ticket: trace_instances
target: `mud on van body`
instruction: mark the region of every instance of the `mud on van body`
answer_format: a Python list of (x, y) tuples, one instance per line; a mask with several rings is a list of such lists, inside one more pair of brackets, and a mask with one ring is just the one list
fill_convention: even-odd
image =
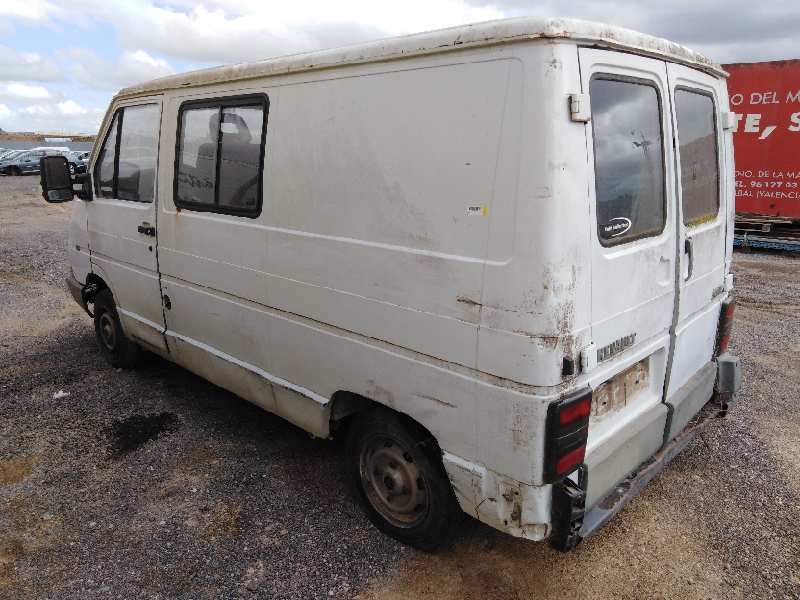
[[(347, 459), (357, 497), (377, 527), (406, 542), (431, 549), (446, 540), (461, 511), (512, 535), (570, 548), (612, 516), (683, 447), (709, 416), (723, 415), (738, 386), (738, 361), (725, 352), (732, 311), (733, 161), (725, 73), (710, 61), (672, 43), (616, 28), (575, 21), (524, 18), (467, 26), (340, 49), (172, 76), (120, 91), (109, 108), (73, 210), (69, 249), (72, 295), (93, 317), (101, 349), (113, 365), (132, 366), (141, 349), (154, 352), (321, 437), (346, 435)], [(51, 159), (42, 173), (46, 199), (71, 200), (72, 189), (58, 191), (59, 163)]]

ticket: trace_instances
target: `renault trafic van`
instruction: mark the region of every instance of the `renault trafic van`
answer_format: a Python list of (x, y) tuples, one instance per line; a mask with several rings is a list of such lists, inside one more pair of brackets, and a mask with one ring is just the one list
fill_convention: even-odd
[(571, 549), (623, 507), (712, 417), (724, 415), (739, 386), (739, 362), (726, 351), (732, 316), (733, 154), (725, 71), (683, 46), (619, 28), (572, 20), (523, 18), (466, 26), (337, 49), (174, 75), (124, 89), (115, 96), (100, 129), (88, 174), (70, 179), (63, 157), (43, 160), (42, 183), (47, 201), (72, 200), (74, 183), (80, 185), (69, 230), (70, 290), (94, 321), (100, 350), (114, 367), (133, 367), (142, 350), (157, 354), (321, 437), (346, 436), (346, 458), (356, 497), (376, 526), (399, 540), (429, 550), (448, 540), (461, 511), (512, 535)]

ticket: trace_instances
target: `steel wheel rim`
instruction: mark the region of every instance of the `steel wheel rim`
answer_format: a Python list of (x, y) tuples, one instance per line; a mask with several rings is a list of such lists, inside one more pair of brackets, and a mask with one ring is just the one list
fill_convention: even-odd
[(111, 350), (115, 350), (116, 334), (116, 330), (114, 322), (108, 312), (104, 312), (99, 317), (99, 331), (101, 340), (107, 349)]
[(396, 439), (382, 435), (371, 438), (363, 445), (360, 457), (360, 471), (363, 488), (372, 507), (392, 525), (403, 528), (413, 527), (425, 518), (429, 510), (429, 496), (425, 478), (410, 454)]

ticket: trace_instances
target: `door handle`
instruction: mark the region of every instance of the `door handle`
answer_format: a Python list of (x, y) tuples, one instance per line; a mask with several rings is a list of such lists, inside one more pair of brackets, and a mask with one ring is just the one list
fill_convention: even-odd
[(685, 280), (689, 280), (692, 276), (693, 272), (694, 261), (693, 242), (692, 238), (686, 237), (684, 244), (684, 252), (687, 256), (688, 264), (688, 271)]
[(156, 230), (154, 226), (150, 226), (149, 223), (143, 223), (137, 227), (137, 231), (142, 234), (150, 236), (154, 238), (156, 234)]

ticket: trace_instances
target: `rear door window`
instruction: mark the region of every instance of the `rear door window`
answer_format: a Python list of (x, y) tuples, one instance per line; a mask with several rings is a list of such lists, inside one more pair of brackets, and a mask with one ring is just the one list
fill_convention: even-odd
[(642, 80), (598, 75), (591, 80), (590, 91), (594, 144), (597, 224), (599, 241), (606, 247), (661, 233), (665, 225), (665, 181), (661, 102), (658, 90), (653, 83)]
[(681, 190), (683, 221), (688, 226), (697, 225), (715, 218), (719, 209), (719, 178), (715, 108), (713, 99), (709, 94), (684, 88), (678, 88), (674, 93), (677, 122), (681, 175)]

